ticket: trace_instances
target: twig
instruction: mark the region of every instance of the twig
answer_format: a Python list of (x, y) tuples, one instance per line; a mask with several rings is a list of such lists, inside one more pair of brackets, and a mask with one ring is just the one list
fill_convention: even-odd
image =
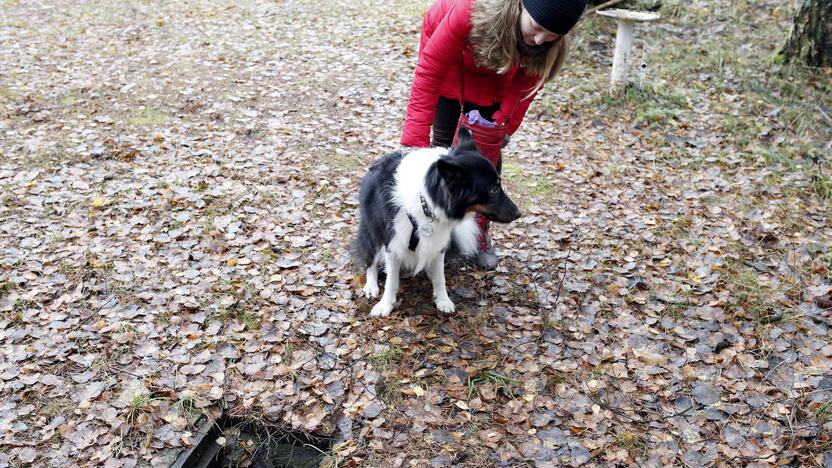
[[(574, 243), (570, 243), (570, 248), (559, 269), (562, 273), (561, 272), (561, 276), (556, 293), (554, 304), (555, 311), (559, 303), (560, 295), (561, 297), (562, 286), (566, 276), (566, 263), (571, 255), (573, 248)], [(539, 339), (543, 339), (548, 323), (548, 312), (544, 320), (542, 332)]]
[[(538, 302), (538, 312), (540, 313), (542, 322), (542, 327), (540, 337), (539, 335), (538, 340), (542, 338), (545, 334), (547, 330), (548, 326), (548, 322), (543, 315), (544, 313), (540, 304), (540, 295), (537, 286), (537, 282), (538, 276), (536, 272), (532, 277), (532, 284), (535, 294), (535, 298)], [(548, 300), (549, 294), (547, 294), (545, 300)]]
[(832, 119), (821, 107), (816, 104), (814, 104), (814, 106), (824, 118), (826, 120), (830, 127), (832, 127)]
[[(647, 407), (638, 402), (632, 402), (639, 406), (641, 410), (647, 416), (630, 416), (622, 409), (612, 405), (607, 401), (603, 400), (591, 391), (586, 391), (585, 393), (591, 401), (621, 417), (632, 423), (643, 424), (655, 423), (680, 416), (686, 415), (689, 411), (704, 409), (705, 405), (698, 405), (692, 401), (690, 406), (683, 410), (674, 412), (669, 414), (664, 414), (655, 408)], [(586, 388), (589, 377), (581, 385)], [(619, 386), (613, 384), (616, 391), (621, 391)]]
[[(827, 122), (832, 130), (832, 117), (821, 107), (814, 103), (814, 106), (824, 118)], [(832, 148), (832, 140), (831, 138), (824, 147), (824, 153)]]
[(795, 362), (796, 362), (796, 360), (784, 359), (777, 364), (771, 369), (767, 372), (763, 379), (762, 379), (758, 385), (758, 390), (768, 379), (770, 375), (778, 369), (781, 365), (786, 364), (791, 364)]
[(595, 13), (599, 10), (620, 3), (625, 0), (610, 0), (589, 10), (588, 9), (586, 13), (584, 16)]
[(705, 405), (701, 405), (697, 407), (693, 402), (689, 407), (682, 411), (667, 415), (662, 416), (655, 420), (648, 422), (657, 422), (683, 415), (690, 411), (694, 409), (697, 410), (701, 409), (705, 407)]
[(512, 352), (519, 347), (528, 344), (538, 341), (539, 337), (537, 338), (527, 339), (520, 342), (511, 347), (508, 351), (506, 351), (505, 355), (502, 361), (501, 366), (505, 364), (506, 361)]
[[(538, 301), (538, 312), (541, 317), (542, 322), (540, 335), (535, 338), (523, 340), (513, 346), (507, 350), (501, 364), (503, 365), (512, 352), (519, 347), (534, 342), (539, 342), (543, 339), (548, 328), (548, 313), (545, 313), (539, 302), (540, 301), (539, 294), (538, 295), (536, 281), (532, 283), (534, 288), (536, 297)], [(574, 243), (570, 242), (570, 248), (565, 258), (558, 268), (558, 272), (562, 271), (556, 292), (554, 307), (556, 309), (559, 303), (563, 283), (566, 276), (566, 264), (573, 250)], [(551, 293), (546, 296), (547, 301)], [(574, 242), (579, 242), (583, 239), (579, 239)]]

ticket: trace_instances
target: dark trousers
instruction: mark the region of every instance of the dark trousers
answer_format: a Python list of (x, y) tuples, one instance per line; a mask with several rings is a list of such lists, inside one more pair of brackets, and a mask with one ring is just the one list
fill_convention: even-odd
[[(450, 147), (457, 128), (460, 114), (460, 102), (456, 99), (451, 99), (440, 96), (436, 108), (435, 116), (432, 128), (433, 132), (431, 145), (435, 147)], [(499, 110), (500, 104), (495, 104), (487, 107), (469, 103), (466, 102), (464, 106), (465, 113), (475, 109), (486, 119), (492, 120), (495, 112)]]

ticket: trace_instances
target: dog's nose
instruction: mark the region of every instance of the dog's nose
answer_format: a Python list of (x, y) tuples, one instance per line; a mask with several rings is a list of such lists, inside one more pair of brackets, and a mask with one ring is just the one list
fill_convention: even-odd
[(489, 216), (493, 221), (501, 223), (509, 223), (514, 221), (523, 216), (518, 208), (511, 200), (506, 197), (505, 202), (501, 208), (489, 214)]
[(510, 221), (514, 221), (518, 219), (523, 215), (517, 206), (513, 201), (509, 200), (510, 204), (509, 215), (511, 219), (510, 220)]

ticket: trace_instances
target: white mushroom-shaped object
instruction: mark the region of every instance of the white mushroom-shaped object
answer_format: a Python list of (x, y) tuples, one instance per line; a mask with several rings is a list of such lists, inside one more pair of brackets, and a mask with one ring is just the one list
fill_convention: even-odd
[(648, 12), (642, 12), (618, 9), (598, 10), (597, 14), (609, 17), (616, 19), (618, 25), (611, 77), (610, 91), (615, 94), (621, 87), (625, 81), (634, 34), (634, 26), (636, 22), (643, 22), (652, 21), (660, 18), (659, 14)]

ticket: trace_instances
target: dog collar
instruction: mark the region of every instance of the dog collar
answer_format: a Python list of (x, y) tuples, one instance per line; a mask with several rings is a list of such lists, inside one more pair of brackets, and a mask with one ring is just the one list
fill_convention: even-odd
[(430, 237), (433, 233), (433, 229), (432, 224), (435, 219), (434, 215), (428, 206), (427, 202), (422, 194), (420, 194), (420, 201), (423, 212), (428, 221), (421, 226), (419, 226), (415, 218), (411, 214), (407, 213), (409, 219), (412, 225), (412, 229), (408, 245), (408, 249), (415, 252), (419, 242), (420, 237)]
[(431, 222), (435, 220), (435, 217), (432, 212), (429, 208), (427, 204), (427, 202), (422, 194), (420, 192), (420, 200), (423, 213), (426, 217)]

